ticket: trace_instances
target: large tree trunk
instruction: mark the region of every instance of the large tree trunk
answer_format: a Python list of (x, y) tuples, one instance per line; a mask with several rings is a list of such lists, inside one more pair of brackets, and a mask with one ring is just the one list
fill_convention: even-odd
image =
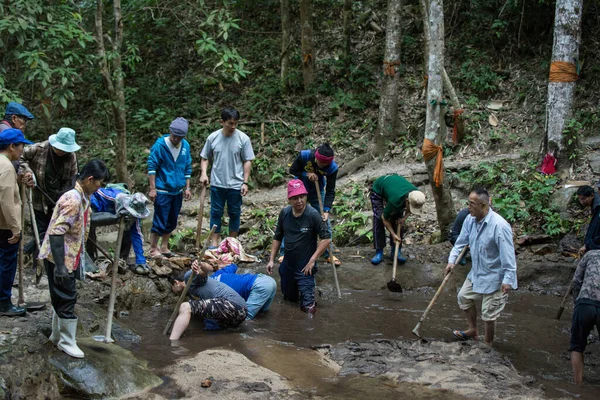
[(351, 27), (352, 17), (352, 8), (353, 0), (344, 0), (343, 11), (343, 56), (346, 63), (349, 64), (349, 60), (351, 45), (351, 39), (352, 31)]
[(426, 116), (425, 137), (439, 147), (440, 154), (426, 162), (427, 169), (436, 207), (438, 223), (442, 236), (442, 240), (446, 239), (450, 228), (456, 216), (449, 186), (446, 179), (440, 184), (435, 184), (434, 173), (437, 157), (442, 157), (441, 148), (444, 142), (445, 127), (441, 123), (441, 114), (443, 95), (443, 78), (442, 80), (444, 61), (444, 25), (443, 0), (430, 0), (430, 9), (428, 25), (424, 28), (429, 29), (430, 36), (428, 69), (427, 112)]
[(399, 77), (395, 70), (400, 63), (401, 25), (400, 20), (401, 18), (402, 0), (388, 0), (385, 48), (385, 54), (383, 64), (383, 69), (384, 75), (382, 79), (382, 85), (379, 109), (378, 128), (375, 137), (375, 153), (381, 153), (385, 151), (386, 143), (389, 140), (394, 139), (397, 134), (398, 114)]
[[(556, 0), (554, 35), (554, 40), (551, 71), (548, 86), (548, 95), (546, 115), (546, 142), (547, 150), (552, 151), (558, 150), (557, 156), (564, 147), (563, 134), (565, 123), (572, 117), (572, 103), (574, 95), (577, 77), (576, 65), (578, 61), (579, 49), (581, 38), (581, 21), (583, 0)], [(557, 159), (566, 161), (568, 157), (562, 155)]]
[(305, 92), (308, 92), (314, 80), (315, 72), (314, 73), (315, 58), (313, 46), (313, 33), (312, 10), (312, 0), (300, 0), (301, 37), (302, 61), (302, 66), (304, 86)]
[(288, 90), (289, 61), (290, 35), (290, 7), (289, 0), (281, 0), (281, 14), (282, 36), (282, 40), (280, 60), (281, 72), (281, 87), (284, 92)]
[(111, 103), (115, 127), (117, 135), (116, 146), (116, 164), (115, 169), (118, 182), (130, 183), (127, 165), (126, 117), (124, 85), (124, 81), (121, 60), (121, 51), (123, 36), (123, 24), (121, 14), (121, 0), (113, 0), (114, 36), (111, 40), (112, 46), (112, 69), (110, 69), (104, 43), (103, 24), (103, 4), (102, 0), (97, 0), (95, 19), (95, 40), (97, 44), (97, 52), (99, 57), (100, 69), (104, 84), (106, 90)]

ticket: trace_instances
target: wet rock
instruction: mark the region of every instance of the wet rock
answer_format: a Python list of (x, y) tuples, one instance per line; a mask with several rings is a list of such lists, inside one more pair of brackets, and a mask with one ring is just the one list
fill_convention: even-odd
[(596, 153), (591, 153), (593, 154), (588, 155), (588, 161), (593, 173), (597, 175), (600, 174), (600, 154)]
[(60, 394), (82, 398), (101, 398), (120, 397), (125, 395), (144, 391), (162, 384), (162, 380), (147, 368), (147, 363), (136, 358), (128, 351), (116, 345), (99, 343), (90, 338), (78, 339), (78, 344), (85, 354), (85, 359), (75, 359), (57, 350), (49, 358), (49, 362), (59, 377)]
[(555, 252), (556, 248), (556, 247), (550, 244), (543, 244), (541, 245), (535, 245), (531, 247), (531, 251), (535, 254), (538, 255), (544, 255)]
[(500, 393), (505, 398), (527, 398), (531, 399), (544, 398), (542, 391), (526, 385), (531, 382), (530, 378), (520, 376), (510, 362), (484, 344), (463, 342), (457, 343), (381, 340), (361, 343), (347, 342), (332, 347), (329, 354), (334, 361), (341, 365), (340, 375), (344, 376), (361, 374), (376, 377), (381, 375), (398, 382), (407, 383), (417, 383), (427, 385), (431, 389), (451, 390), (458, 394), (474, 398), (498, 398)]
[[(165, 371), (186, 398), (223, 400), (270, 399), (292, 399), (294, 395), (300, 395), (293, 388), (290, 382), (282, 376), (268, 369), (262, 367), (249, 360), (242, 354), (227, 350), (206, 350), (189, 359), (181, 360), (169, 367)], [(200, 379), (209, 375), (213, 385), (208, 388), (200, 388)], [(195, 368), (194, 373), (184, 372), (191, 367)]]
[(173, 257), (166, 260), (164, 260), (170, 268), (175, 269), (186, 269), (190, 267), (192, 263), (191, 258), (189, 257)]
[(161, 262), (161, 266), (157, 263), (151, 267), (153, 271), (156, 275), (161, 276), (167, 276), (171, 274), (173, 269), (166, 265), (165, 266), (166, 262)]
[(133, 275), (131, 279), (126, 282), (124, 286), (120, 287), (118, 291), (118, 295), (117, 299), (119, 308), (131, 309), (142, 308), (149, 305), (153, 305), (164, 297), (165, 293), (159, 290), (154, 280), (148, 278), (144, 276), (137, 275)]
[(582, 142), (583, 145), (591, 150), (596, 150), (600, 149), (600, 136), (590, 136), (583, 139)]

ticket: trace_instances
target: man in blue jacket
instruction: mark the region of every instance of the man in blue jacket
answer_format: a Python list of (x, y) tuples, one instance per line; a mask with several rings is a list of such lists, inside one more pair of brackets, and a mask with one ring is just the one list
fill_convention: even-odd
[[(334, 152), (328, 143), (324, 143), (314, 150), (301, 150), (298, 156), (290, 168), (290, 173), (302, 181), (308, 192), (308, 201), (311, 206), (317, 210), (320, 209), (315, 183), (318, 182), (323, 204), (323, 210), (322, 219), (326, 222), (331, 235), (331, 226), (329, 217), (335, 197), (335, 192), (338, 169), (338, 165), (334, 160)], [(329, 254), (329, 250), (326, 250), (324, 254), (327, 262), (331, 262), (329, 257), (332, 256), (336, 266), (341, 265), (341, 261), (336, 257)], [(282, 250), (284, 247), (284, 243), (282, 243)], [(283, 256), (283, 249), (281, 253)]]
[(227, 285), (233, 289), (246, 301), (247, 309), (247, 313), (246, 320), (251, 320), (255, 318), (260, 311), (264, 312), (268, 310), (276, 294), (277, 285), (274, 279), (261, 273), (257, 274), (236, 274), (238, 267), (236, 264), (231, 264), (223, 268), (217, 270), (209, 277)]
[[(189, 143), (183, 138), (187, 135), (188, 127), (188, 120), (178, 116), (171, 124), (169, 128), (170, 133), (157, 139), (151, 150), (148, 160), (148, 173), (150, 188), (148, 197), (155, 204), (153, 221), (151, 232), (151, 243), (150, 256), (154, 258), (169, 257), (173, 255), (169, 249), (169, 237), (177, 225), (177, 221), (184, 196), (186, 201), (191, 199), (190, 181), (192, 170), (192, 158)], [(158, 244), (159, 237), (163, 237), (159, 251)]]

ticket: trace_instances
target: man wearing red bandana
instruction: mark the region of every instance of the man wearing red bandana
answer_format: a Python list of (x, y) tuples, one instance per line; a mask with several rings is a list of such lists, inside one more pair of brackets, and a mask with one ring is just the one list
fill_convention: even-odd
[[(335, 189), (338, 170), (338, 166), (334, 160), (334, 152), (328, 143), (324, 143), (314, 150), (301, 150), (298, 156), (290, 168), (290, 173), (302, 181), (308, 192), (308, 201), (311, 206), (319, 211), (319, 206), (316, 188), (314, 182), (318, 182), (323, 202), (323, 210), (322, 219), (326, 222), (331, 235), (331, 225), (329, 220), (329, 216), (335, 197)], [(336, 267), (341, 264), (340, 260), (327, 250), (323, 256), (327, 258), (327, 262), (331, 262), (329, 257), (333, 257)]]

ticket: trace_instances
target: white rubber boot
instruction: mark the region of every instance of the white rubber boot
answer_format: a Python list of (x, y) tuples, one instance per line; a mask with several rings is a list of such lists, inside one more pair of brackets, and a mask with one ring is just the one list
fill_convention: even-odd
[(76, 341), (76, 337), (77, 325), (78, 319), (66, 319), (58, 318), (57, 317), (60, 331), (60, 338), (57, 347), (64, 352), (69, 355), (76, 358), (83, 358), (84, 354), (82, 350), (78, 347)]
[(50, 341), (55, 345), (59, 342), (60, 336), (58, 318), (53, 308), (52, 325), (52, 332), (49, 338), (49, 342)]

